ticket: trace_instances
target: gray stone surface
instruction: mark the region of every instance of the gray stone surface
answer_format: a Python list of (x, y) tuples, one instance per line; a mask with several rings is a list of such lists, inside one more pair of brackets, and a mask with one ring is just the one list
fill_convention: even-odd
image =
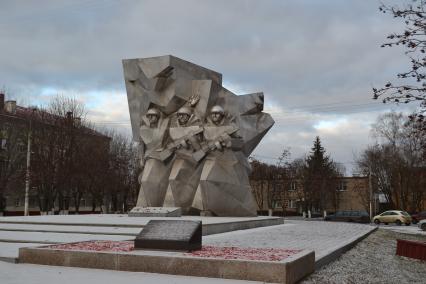
[(314, 271), (314, 262), (315, 256), (313, 251), (304, 251), (280, 261), (264, 261), (194, 257), (175, 252), (147, 251), (138, 251), (126, 253), (86, 251), (72, 251), (44, 248), (21, 248), (19, 251), (19, 259), (20, 263), (27, 263), (62, 266), (93, 268), (113, 270), (132, 271), (139, 271), (166, 274), (235, 279), (262, 281), (272, 283), (295, 283), (304, 277), (310, 274)]
[[(371, 225), (348, 223), (315, 221), (287, 220), (283, 224), (283, 219), (274, 217), (236, 218), (183, 216), (182, 220), (203, 220), (203, 244), (217, 246), (253, 247), (298, 249), (311, 250), (315, 251), (315, 258), (316, 266), (338, 258), (348, 245), (352, 245), (377, 227)], [(0, 218), (0, 225), (4, 231), (0, 231), (1, 238), (7, 239), (7, 243), (1, 243), (0, 256), (16, 258), (17, 249), (9, 249), (10, 253), (4, 254), (12, 244), (24, 239), (35, 243), (40, 240), (38, 231), (44, 231), (44, 240), (48, 240), (52, 243), (63, 242), (71, 242), (83, 240), (108, 239), (115, 240), (106, 236), (94, 235), (82, 240), (78, 234), (81, 230), (102, 232), (106, 235), (115, 232), (130, 235), (122, 239), (133, 239), (144, 225), (152, 218), (133, 218), (122, 215), (112, 215), (64, 216), (53, 215), (49, 216), (9, 217)], [(30, 230), (35, 233), (28, 234), (23, 230)], [(65, 234), (48, 233), (61, 231)], [(21, 243), (20, 247), (29, 245)], [(161, 218), (172, 220), (175, 218)]]
[(129, 212), (128, 216), (131, 217), (179, 217), (182, 215), (182, 211), (180, 207), (135, 207)]
[[(102, 214), (100, 215), (57, 215), (35, 216), (5, 217), (0, 217), (0, 257), (10, 257), (7, 247), (11, 246), (15, 243), (19, 243), (23, 246), (33, 243), (58, 243), (91, 240), (133, 240), (150, 220), (174, 220), (201, 221), (203, 226), (202, 230), (203, 236), (227, 232), (235, 230), (242, 230), (266, 226), (272, 226), (282, 224), (283, 218), (262, 216), (256, 217), (208, 217), (194, 216), (172, 217), (140, 217), (136, 218), (118, 214)], [(17, 251), (12, 249), (16, 257)]]
[(250, 167), (247, 159), (274, 122), (270, 115), (263, 112), (264, 93), (256, 93), (239, 96), (222, 87), (222, 74), (169, 55), (149, 58), (123, 60), (123, 66), (134, 140), (140, 142), (140, 154), (142, 170), (140, 177), (141, 188), (137, 203), (137, 207), (156, 206), (171, 206), (182, 207), (184, 213), (193, 212), (209, 212), (217, 216), (256, 216), (256, 206), (248, 178)]
[(242, 247), (285, 248), (311, 250), (315, 250), (316, 265), (321, 266), (337, 258), (349, 248), (358, 242), (364, 237), (376, 229), (375, 227), (367, 224), (361, 224), (337, 222), (309, 221), (285, 220), (285, 225), (257, 228), (246, 231), (235, 231), (221, 234), (206, 236), (203, 240), (203, 245), (213, 245)]

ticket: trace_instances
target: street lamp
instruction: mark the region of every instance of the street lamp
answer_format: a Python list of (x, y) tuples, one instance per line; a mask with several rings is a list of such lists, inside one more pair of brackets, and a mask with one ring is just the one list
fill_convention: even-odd
[(37, 108), (33, 108), (31, 109), (32, 111), (30, 116), (29, 129), (28, 135), (27, 150), (26, 172), (25, 189), (25, 199), (24, 212), (24, 216), (28, 216), (29, 214), (29, 197), (30, 177), (31, 153), (32, 123), (32, 117), (36, 109)]

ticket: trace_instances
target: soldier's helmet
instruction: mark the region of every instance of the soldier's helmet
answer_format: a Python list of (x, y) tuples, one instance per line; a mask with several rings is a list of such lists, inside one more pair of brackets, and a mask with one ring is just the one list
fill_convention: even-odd
[(191, 115), (192, 113), (191, 109), (187, 108), (189, 107), (184, 106), (180, 108), (177, 112), (179, 114), (184, 114)]
[(160, 112), (159, 110), (155, 108), (152, 108), (148, 110), (146, 114), (146, 116), (154, 115), (156, 116), (160, 116)]
[(225, 111), (224, 110), (221, 106), (217, 105), (216, 105), (212, 107), (211, 112), (212, 113), (217, 113), (224, 114)]

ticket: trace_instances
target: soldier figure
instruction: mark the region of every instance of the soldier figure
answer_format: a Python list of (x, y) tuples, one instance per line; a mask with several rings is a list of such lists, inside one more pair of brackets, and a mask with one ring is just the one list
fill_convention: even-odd
[(217, 105), (215, 106), (213, 106), (210, 112), (210, 117), (207, 118), (207, 125), (217, 125), (215, 126), (223, 125), (225, 122), (225, 112), (223, 108), (221, 106)]
[(180, 127), (185, 127), (197, 125), (201, 125), (201, 122), (199, 118), (194, 114), (193, 113), (192, 109), (186, 106), (182, 106), (176, 113), (173, 118), (170, 126), (171, 128)]
[(150, 129), (151, 128), (155, 128), (159, 125), (158, 124), (160, 117), (160, 112), (159, 110), (155, 108), (152, 108), (148, 110), (146, 116), (148, 120)]
[(255, 204), (248, 179), (248, 175), (250, 167), (241, 150), (243, 145), (242, 140), (237, 134), (238, 130), (232, 118), (227, 116), (224, 110), (221, 106), (215, 105), (211, 110), (204, 129), (204, 137), (205, 143), (203, 148), (207, 150), (200, 180), (200, 185), (192, 206), (204, 211), (205, 214), (223, 216), (233, 215), (236, 216), (256, 216), (256, 210)]
[(171, 140), (175, 149), (175, 157), (169, 179), (169, 190), (166, 197), (165, 206), (172, 206), (181, 207), (184, 213), (188, 213), (190, 209), (199, 182), (201, 171), (201, 167), (199, 163), (193, 159), (192, 155), (194, 151), (200, 149), (200, 141), (202, 130), (201, 121), (194, 115), (189, 107), (184, 106), (179, 109), (176, 114), (177, 118), (172, 124), (169, 130)]
[(162, 113), (156, 108), (152, 108), (147, 111), (146, 115), (142, 118), (140, 130), (140, 134), (141, 142), (140, 146), (141, 156), (141, 166), (143, 170), (139, 178), (141, 186), (139, 195), (138, 197), (137, 206), (143, 207), (147, 206), (154, 207), (159, 207), (163, 205), (168, 183), (166, 178), (169, 176), (171, 168), (171, 161), (163, 161), (160, 155), (164, 144), (168, 136), (167, 132), (170, 119), (162, 117)]

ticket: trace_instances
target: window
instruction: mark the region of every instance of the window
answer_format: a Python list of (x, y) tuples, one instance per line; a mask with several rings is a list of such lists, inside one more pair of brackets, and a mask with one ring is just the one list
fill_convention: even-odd
[(20, 151), (22, 153), (27, 151), (27, 146), (23, 143), (19, 143), (18, 146), (18, 151)]
[(36, 207), (38, 204), (38, 200), (34, 197), (30, 197), (29, 200), (29, 207)]
[(347, 189), (347, 181), (340, 181), (338, 187), (338, 189), (336, 190), (341, 191), (346, 191)]
[(0, 141), (0, 149), (5, 150), (6, 150), (7, 139), (3, 138), (1, 138)]
[(288, 191), (295, 191), (297, 188), (297, 183), (295, 181), (291, 181), (293, 182), (290, 182), (290, 185)]
[(282, 206), (281, 202), (280, 201), (276, 201), (275, 203), (274, 201), (273, 208), (281, 208)]
[(20, 207), (21, 206), (20, 199), (21, 198), (16, 198), (15, 201), (15, 207)]
[(289, 200), (289, 208), (293, 209), (297, 208), (297, 204), (296, 200)]

